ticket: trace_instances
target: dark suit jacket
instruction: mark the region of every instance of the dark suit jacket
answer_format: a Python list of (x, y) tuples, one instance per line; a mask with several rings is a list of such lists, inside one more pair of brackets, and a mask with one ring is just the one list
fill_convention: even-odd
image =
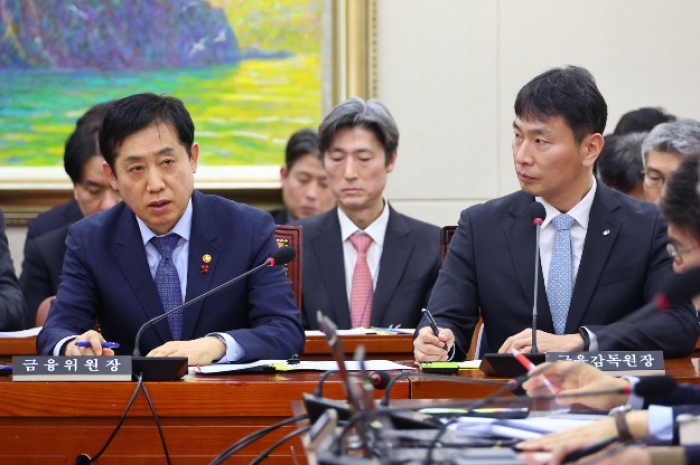
[[(39, 354), (49, 354), (63, 337), (80, 334), (91, 328), (97, 318), (106, 340), (120, 342), (119, 354), (130, 354), (133, 349), (134, 335), (144, 322), (164, 312), (147, 262), (146, 254), (134, 213), (123, 202), (113, 208), (86, 218), (70, 227), (66, 242), (67, 251), (57, 295), (37, 343)], [(198, 338), (212, 332), (228, 332), (247, 352), (242, 362), (260, 359), (285, 359), (304, 350), (304, 334), (290, 285), (283, 267), (266, 267), (244, 280), (185, 309), (182, 340)], [(268, 213), (215, 196), (206, 196), (196, 191), (193, 195), (193, 212), (190, 242), (186, 302), (264, 262), (278, 248), (274, 235), (274, 225)], [(172, 339), (166, 319), (143, 332), (140, 348), (144, 354)], [(213, 257), (207, 274), (201, 272), (202, 258), (206, 253)]]
[[(440, 265), (440, 228), (402, 215), (391, 207), (376, 286), (370, 325), (383, 327), (400, 324), (404, 327), (411, 328), (416, 326), (422, 315), (421, 310), (426, 304)], [(337, 212), (335, 208), (326, 213), (293, 223), (303, 226), (303, 313), (307, 327), (314, 329), (319, 327), (315, 313), (320, 310), (334, 321), (340, 329), (351, 328), (351, 322), (345, 280), (343, 248)]]
[[(597, 335), (599, 350), (663, 350), (667, 357), (682, 357), (692, 353), (700, 330), (696, 313), (690, 304), (677, 307), (666, 313), (650, 312), (645, 317), (629, 323), (622, 319), (652, 299), (672, 274), (672, 261), (665, 249), (667, 242), (666, 229), (655, 206), (632, 198), (613, 190), (598, 182), (582, 256), (571, 301), (565, 333), (575, 333), (584, 325)], [(457, 339), (457, 358), (464, 358), (481, 308), (489, 352), (497, 351), (506, 338), (531, 326), (533, 301), (535, 230), (527, 213), (528, 207), (534, 200), (533, 196), (520, 191), (514, 194), (463, 210), (428, 306), (440, 326), (452, 329)], [(537, 328), (550, 333), (555, 333), (540, 268)]]
[(285, 208), (278, 209), (268, 212), (272, 215), (274, 222), (278, 225), (284, 225), (290, 223), (289, 211)]
[(0, 331), (12, 331), (24, 329), (25, 313), (25, 305), (23, 296), (18, 283), (8, 245), (8, 241), (5, 231), (4, 213), (0, 210)]
[(24, 260), (22, 264), (22, 271), (19, 281), (26, 303), (26, 318), (25, 327), (30, 328), (35, 326), (37, 310), (40, 304), (48, 297), (56, 295), (66, 249), (65, 243), (69, 225), (66, 225), (45, 233), (34, 239), (26, 241)]
[(55, 229), (67, 226), (83, 218), (82, 213), (76, 200), (73, 199), (67, 203), (59, 205), (39, 215), (34, 219), (29, 221), (26, 239), (28, 241)]

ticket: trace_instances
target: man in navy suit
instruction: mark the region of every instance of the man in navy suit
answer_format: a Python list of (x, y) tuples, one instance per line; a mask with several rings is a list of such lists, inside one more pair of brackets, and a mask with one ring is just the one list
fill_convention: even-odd
[(73, 184), (74, 200), (78, 208), (79, 217), (64, 215), (72, 209), (60, 206), (45, 213), (35, 219), (34, 231), (51, 223), (51, 218), (64, 220), (70, 222), (47, 230), (37, 236), (27, 235), (21, 274), (19, 280), (26, 303), (26, 327), (42, 326), (42, 321), (37, 322), (37, 313), (43, 319), (57, 290), (66, 249), (65, 242), (70, 224), (94, 213), (108, 209), (120, 201), (118, 192), (113, 189), (103, 169), (104, 159), (99, 149), (98, 137), (104, 114), (113, 102), (105, 102), (93, 106), (77, 121), (75, 129), (66, 142), (64, 154), (64, 167)]
[(341, 328), (400, 325), (410, 328), (415, 327), (421, 318), (421, 310), (426, 304), (440, 265), (439, 228), (396, 212), (383, 197), (387, 176), (396, 164), (399, 132), (389, 111), (378, 101), (353, 98), (336, 106), (319, 127), (319, 148), (331, 190), (337, 199), (338, 207), (318, 216), (299, 221), (303, 228), (303, 312), (308, 328), (318, 328), (317, 311), (320, 310)]
[(512, 151), (521, 191), (463, 211), (428, 306), (441, 329), (437, 338), (428, 326), (417, 331), (413, 352), (418, 361), (464, 359), (480, 311), (483, 318), (487, 352), (531, 351), (535, 231), (528, 209), (535, 200), (545, 205), (546, 217), (541, 227), (537, 333), (539, 351), (616, 350), (663, 350), (666, 356), (677, 357), (692, 354), (699, 332), (697, 314), (689, 304), (674, 307), (667, 313), (653, 315), (634, 323), (619, 320), (652, 299), (673, 272), (668, 252), (666, 229), (655, 207), (610, 189), (595, 179), (592, 168), (603, 146), (603, 136), (608, 108), (589, 71), (576, 67), (549, 70), (522, 87), (516, 99)]
[[(104, 169), (113, 187), (120, 192), (123, 202), (111, 209), (91, 216), (73, 225), (69, 230), (62, 279), (50, 313), (37, 342), (39, 353), (72, 355), (113, 354), (100, 346), (104, 340), (120, 342), (119, 353), (132, 353), (135, 333), (143, 323), (182, 303), (188, 301), (262, 263), (277, 249), (272, 218), (268, 213), (214, 196), (206, 196), (193, 189), (200, 147), (194, 141), (194, 126), (188, 112), (178, 99), (150, 94), (138, 94), (120, 100), (106, 113), (100, 139), (100, 147), (106, 161)], [(282, 267), (268, 267), (240, 282), (179, 312), (144, 332), (139, 349), (151, 356), (187, 356), (191, 365), (223, 361), (241, 361), (288, 358), (303, 351), (304, 337), (290, 284)], [(76, 346), (78, 341), (86, 341), (91, 345), (85, 348)], [(97, 320), (102, 333), (91, 330)]]

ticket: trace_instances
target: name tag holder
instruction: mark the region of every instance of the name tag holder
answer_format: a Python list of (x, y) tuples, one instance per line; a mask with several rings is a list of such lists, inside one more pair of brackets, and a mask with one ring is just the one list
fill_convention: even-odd
[(587, 363), (603, 371), (615, 376), (635, 375), (640, 376), (665, 374), (665, 369), (664, 360), (662, 351), (600, 351), (596, 352), (550, 352), (546, 354), (546, 362), (565, 361), (570, 361)]
[(29, 381), (132, 381), (132, 361), (130, 356), (40, 356), (12, 356), (12, 380), (20, 382)]

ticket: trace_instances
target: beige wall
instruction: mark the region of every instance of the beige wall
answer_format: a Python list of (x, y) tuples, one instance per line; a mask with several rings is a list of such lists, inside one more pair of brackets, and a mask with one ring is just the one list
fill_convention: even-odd
[(700, 1), (686, 0), (377, 0), (378, 96), (390, 109), (399, 125), (401, 136), (397, 167), (390, 178), (387, 196), (402, 212), (439, 225), (455, 224), (462, 209), (472, 204), (506, 194), (518, 188), (512, 167), (510, 147), (513, 100), (520, 87), (533, 77), (551, 67), (574, 64), (586, 67), (593, 73), (609, 107), (608, 131), (612, 131), (622, 113), (643, 106), (662, 106), (678, 116), (700, 119), (700, 61), (695, 59), (700, 41)]

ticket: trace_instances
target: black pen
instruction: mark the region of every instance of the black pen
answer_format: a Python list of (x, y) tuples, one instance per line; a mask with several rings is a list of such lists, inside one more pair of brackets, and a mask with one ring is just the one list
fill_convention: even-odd
[[(428, 319), (429, 324), (433, 332), (436, 337), (439, 337), (439, 329), (436, 322), (434, 318), (430, 312), (427, 308), (422, 309), (422, 311)], [(448, 352), (448, 348), (447, 343), (444, 343), (444, 350)]]
[(561, 464), (571, 463), (575, 462), (585, 457), (596, 453), (607, 447), (619, 439), (616, 437), (611, 437), (587, 447), (585, 447), (567, 454), (562, 460)]

